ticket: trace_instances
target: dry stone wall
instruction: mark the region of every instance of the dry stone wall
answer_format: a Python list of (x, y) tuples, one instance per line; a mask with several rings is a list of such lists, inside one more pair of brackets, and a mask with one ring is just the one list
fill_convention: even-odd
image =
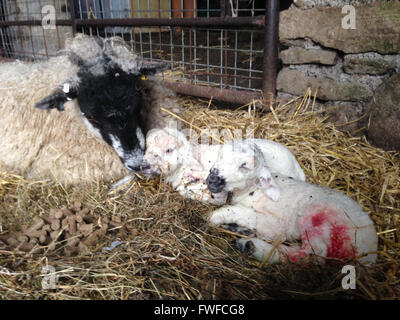
[[(400, 1), (322, 0), (296, 0), (289, 9), (281, 12), (280, 19), (280, 41), (281, 45), (280, 56), (282, 67), (277, 78), (278, 99), (285, 99), (304, 94), (308, 87), (317, 92), (318, 102), (317, 107), (329, 111), (333, 119), (342, 129), (353, 132), (360, 131), (360, 127), (366, 126), (368, 138), (377, 145), (384, 148), (400, 150), (400, 100), (383, 99), (383, 96), (399, 97), (392, 90), (400, 90), (399, 83), (400, 61)], [(348, 25), (350, 11), (342, 9), (346, 5), (351, 5), (354, 14), (353, 25)], [(353, 122), (354, 120), (364, 116), (364, 121)], [(342, 125), (349, 121), (353, 123), (346, 125)]]

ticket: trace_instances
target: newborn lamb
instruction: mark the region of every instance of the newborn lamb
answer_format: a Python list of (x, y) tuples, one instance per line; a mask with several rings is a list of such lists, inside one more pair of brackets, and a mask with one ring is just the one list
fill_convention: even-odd
[[(308, 257), (316, 258), (317, 262), (323, 262), (328, 259), (343, 260), (354, 259), (358, 257), (360, 262), (367, 263), (375, 263), (378, 238), (372, 221), (357, 203), (342, 193), (278, 174), (265, 162), (262, 152), (258, 146), (252, 143), (244, 141), (241, 145), (234, 149), (229, 146), (223, 146), (219, 151), (218, 157), (207, 178), (207, 184), (211, 192), (216, 195), (225, 194), (230, 191), (234, 191), (231, 206), (225, 206), (212, 212), (209, 220), (213, 225), (232, 226), (236, 225), (240, 228), (248, 230), (253, 239), (239, 239), (238, 244), (240, 249), (248, 251), (252, 247), (254, 257), (262, 261), (268, 258), (269, 262), (274, 263), (281, 261), (299, 262)], [(287, 245), (282, 242), (289, 242), (301, 239), (301, 245)]]
[[(148, 132), (146, 142), (146, 149), (142, 171), (145, 175), (160, 174), (166, 175), (166, 179), (182, 196), (201, 201), (218, 205), (225, 204), (228, 193), (212, 194), (208, 191), (205, 181), (210, 169), (216, 160), (221, 145), (204, 145), (206, 144), (195, 145), (189, 142), (184, 133), (174, 128), (153, 129)], [(304, 173), (294, 156), (288, 149), (278, 143), (272, 141), (260, 139), (250, 139), (257, 144), (263, 153), (268, 165), (276, 171), (293, 178), (304, 181), (305, 177)]]

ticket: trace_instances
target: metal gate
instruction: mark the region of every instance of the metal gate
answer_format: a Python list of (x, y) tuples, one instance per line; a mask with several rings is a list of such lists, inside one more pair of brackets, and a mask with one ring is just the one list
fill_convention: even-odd
[[(268, 98), (275, 95), (278, 54), (278, 34), (279, 0), (222, 0), (218, 1), (204, 0), (28, 0), (0, 0), (0, 57), (11, 59), (38, 60), (53, 56), (62, 48), (65, 38), (79, 32), (105, 37), (120, 36), (143, 58), (155, 61), (165, 61), (170, 63), (171, 69), (163, 74), (165, 84), (176, 92), (241, 104), (247, 103), (253, 99)], [(55, 18), (54, 25), (47, 28), (42, 27), (43, 23), (48, 23), (53, 11)]]

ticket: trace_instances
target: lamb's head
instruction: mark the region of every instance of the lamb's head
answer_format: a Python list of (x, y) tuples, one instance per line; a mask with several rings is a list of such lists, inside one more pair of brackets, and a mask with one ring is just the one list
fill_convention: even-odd
[(243, 191), (255, 185), (259, 184), (268, 197), (276, 201), (279, 197), (279, 190), (273, 179), (272, 175), (269, 169), (266, 165), (262, 152), (257, 145), (251, 142), (239, 140), (224, 144), (220, 149), (217, 159), (210, 171), (206, 181), (209, 189), (212, 193)]
[[(126, 168), (132, 171), (139, 170), (143, 159), (145, 148), (145, 138), (143, 133), (140, 114), (141, 104), (141, 93), (137, 88), (137, 84), (143, 75), (153, 74), (164, 69), (167, 65), (143, 60), (129, 50), (121, 38), (112, 38), (104, 40), (100, 38), (95, 39), (85, 36), (80, 36), (72, 41), (66, 49), (71, 62), (78, 65), (78, 73), (63, 83), (49, 96), (38, 102), (35, 106), (41, 109), (57, 108), (61, 112), (64, 108), (64, 103), (76, 98), (86, 126), (99, 137), (111, 145), (121, 159)], [(86, 47), (93, 50), (88, 50), (88, 54), (84, 54)]]
[(146, 139), (146, 151), (143, 162), (142, 171), (145, 175), (162, 174), (168, 175), (176, 171), (183, 165), (188, 166), (195, 170), (202, 171), (202, 166), (194, 157), (193, 147), (187, 139), (185, 134), (173, 128), (166, 128), (162, 129), (153, 129), (148, 132)]

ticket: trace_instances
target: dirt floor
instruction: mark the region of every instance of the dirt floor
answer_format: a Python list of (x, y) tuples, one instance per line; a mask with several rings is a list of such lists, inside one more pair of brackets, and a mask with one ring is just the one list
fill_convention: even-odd
[[(400, 155), (371, 147), (363, 137), (349, 137), (323, 121), (312, 109), (313, 97), (309, 95), (265, 114), (246, 106), (237, 111), (217, 110), (207, 101), (184, 98), (181, 102), (185, 110), (184, 119), (194, 127), (244, 129), (252, 124), (256, 137), (268, 138), (283, 143), (296, 155), (307, 176), (308, 181), (340, 190), (358, 202), (376, 223), (379, 239), (379, 256), (377, 264), (369, 268), (359, 265), (354, 261), (345, 263), (355, 265), (357, 278), (355, 290), (342, 289), (342, 264), (315, 265), (311, 264), (298, 265), (292, 264), (270, 265), (258, 262), (235, 249), (231, 242), (238, 236), (222, 229), (209, 226), (206, 221), (207, 214), (212, 210), (212, 206), (182, 198), (161, 177), (148, 180), (139, 175), (126, 191), (111, 192), (108, 183), (97, 182), (87, 185), (65, 186), (49, 181), (29, 181), (19, 176), (0, 170), (0, 240), (0, 299), (281, 299), (400, 299), (400, 273), (399, 269), (400, 241)], [(42, 242), (24, 251), (21, 246), (12, 247), (5, 239), (13, 232), (30, 228), (37, 217), (47, 220), (54, 209), (68, 209), (77, 215), (85, 208), (85, 222), (101, 232), (95, 242), (87, 243), (87, 250), (68, 251), (68, 232)]]

